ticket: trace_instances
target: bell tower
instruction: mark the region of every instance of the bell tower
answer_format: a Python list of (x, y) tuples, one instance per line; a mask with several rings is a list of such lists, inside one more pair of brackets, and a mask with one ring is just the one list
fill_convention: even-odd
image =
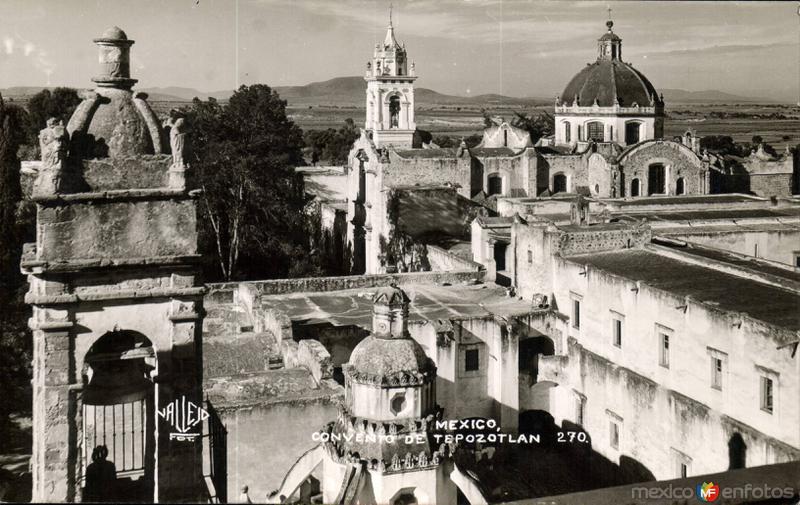
[(416, 128), (414, 113), (414, 92), (413, 83), (416, 79), (414, 63), (409, 63), (405, 46), (398, 43), (395, 37), (390, 7), (389, 22), (384, 42), (376, 44), (372, 60), (368, 62), (365, 77), (367, 83), (366, 96), (366, 110), (365, 129), (372, 133), (372, 138), (376, 146), (392, 145), (398, 147), (410, 148)]

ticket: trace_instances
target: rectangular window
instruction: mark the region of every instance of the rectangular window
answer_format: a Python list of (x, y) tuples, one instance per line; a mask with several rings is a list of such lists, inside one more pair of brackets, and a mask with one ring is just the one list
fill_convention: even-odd
[(711, 360), (711, 386), (716, 389), (721, 390), (722, 388), (723, 362), (721, 358), (712, 355)]
[(687, 478), (688, 476), (688, 466), (686, 463), (682, 462), (679, 469), (680, 474), (680, 478)]
[(576, 405), (575, 422), (580, 426), (584, 426), (585, 414), (585, 405), (586, 399), (582, 396), (578, 396), (576, 399)]
[(793, 253), (794, 265), (796, 267), (800, 267), (800, 251), (796, 251)]
[(609, 423), (610, 431), (610, 446), (615, 449), (619, 449), (620, 434), (619, 425), (616, 421), (610, 419)]
[(529, 249), (527, 252), (527, 260), (529, 264), (532, 264), (533, 262), (533, 254), (532, 250)]
[(467, 349), (465, 352), (465, 371), (475, 371), (479, 370), (480, 366), (479, 355), (479, 349)]
[(564, 123), (564, 137), (565, 143), (567, 143), (571, 142), (571, 127), (570, 123)]
[(761, 409), (766, 412), (772, 414), (774, 410), (774, 384), (772, 379), (765, 376), (761, 376)]
[(623, 323), (624, 322), (620, 319), (615, 316), (612, 320), (613, 345), (617, 347), (621, 347), (622, 343)]
[(670, 339), (670, 335), (666, 333), (660, 333), (660, 355), (659, 364), (663, 367), (669, 368), (669, 357)]
[(574, 328), (579, 329), (580, 327), (580, 316), (581, 302), (577, 299), (573, 299), (572, 323)]

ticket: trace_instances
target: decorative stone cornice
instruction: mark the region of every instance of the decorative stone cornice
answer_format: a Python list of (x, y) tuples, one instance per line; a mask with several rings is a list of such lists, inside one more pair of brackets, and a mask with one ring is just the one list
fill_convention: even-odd
[(25, 294), (25, 302), (29, 304), (41, 306), (52, 305), (72, 304), (82, 302), (111, 300), (157, 298), (190, 297), (199, 297), (205, 295), (206, 287), (193, 287), (176, 289), (172, 288), (139, 290), (124, 290), (77, 294), (47, 295), (41, 295), (29, 293)]
[(362, 384), (386, 387), (420, 386), (433, 381), (435, 378), (435, 370), (422, 373), (418, 372), (400, 372), (388, 375), (375, 375), (357, 372), (352, 366), (345, 366), (344, 373), (353, 381)]

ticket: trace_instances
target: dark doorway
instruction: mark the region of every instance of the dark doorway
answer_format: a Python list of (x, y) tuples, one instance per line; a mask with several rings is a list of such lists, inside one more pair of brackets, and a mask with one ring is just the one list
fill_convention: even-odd
[(488, 178), (488, 196), (495, 195), (502, 195), (502, 178), (498, 175), (490, 175)]
[(553, 194), (560, 193), (567, 193), (567, 177), (563, 173), (559, 173), (554, 175), (553, 180)]
[(631, 182), (631, 187), (630, 196), (632, 197), (636, 197), (640, 196), (640, 183), (638, 178), (634, 178)]
[(746, 454), (747, 446), (740, 433), (734, 433), (728, 443), (729, 449), (729, 469), (731, 470), (745, 468), (746, 466)]
[(537, 337), (521, 340), (519, 344), (519, 373), (522, 375), (529, 375), (531, 379), (531, 385), (537, 382), (540, 355), (549, 356), (554, 355), (555, 350), (553, 340), (546, 336)]
[(649, 166), (648, 173), (648, 195), (666, 194), (665, 180), (665, 168), (663, 164), (658, 163)]
[(630, 145), (638, 143), (640, 140), (640, 127), (641, 123), (635, 122), (629, 122), (625, 124), (625, 141), (626, 145)]
[(494, 257), (496, 265), (496, 271), (504, 271), (506, 268), (506, 263), (505, 258), (506, 254), (507, 244), (499, 242), (494, 243)]
[(684, 179), (681, 177), (677, 179), (676, 184), (676, 195), (684, 195), (685, 193), (685, 184)]
[(390, 97), (389, 104), (390, 124), (390, 128), (399, 128), (400, 103), (400, 99), (397, 95)]

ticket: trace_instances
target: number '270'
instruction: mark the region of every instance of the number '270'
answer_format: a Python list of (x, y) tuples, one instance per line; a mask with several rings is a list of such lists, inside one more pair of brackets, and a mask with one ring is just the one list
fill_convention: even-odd
[(584, 443), (588, 442), (588, 436), (586, 432), (568, 431), (560, 431), (558, 433), (557, 442), (562, 443), (571, 442), (575, 442), (575, 441)]

